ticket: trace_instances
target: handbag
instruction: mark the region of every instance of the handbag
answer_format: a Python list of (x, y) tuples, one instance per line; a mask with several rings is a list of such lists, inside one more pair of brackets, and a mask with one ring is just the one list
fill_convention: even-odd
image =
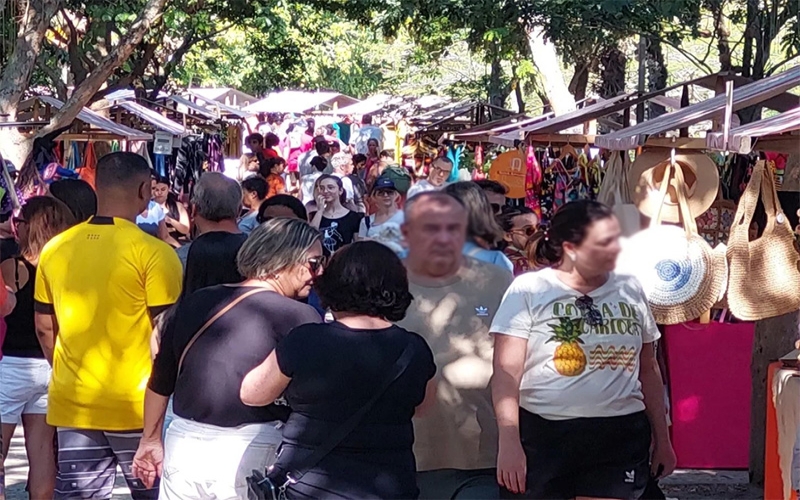
[(296, 467), (292, 471), (283, 472), (275, 469), (274, 467), (265, 474), (256, 470), (252, 471), (252, 475), (247, 478), (248, 488), (248, 500), (281, 500), (286, 499), (286, 490), (291, 484), (295, 484), (304, 474), (314, 467), (340, 444), (349, 435), (353, 432), (366, 414), (389, 387), (394, 382), (405, 372), (409, 365), (414, 351), (409, 343), (394, 364), (392, 372), (384, 380), (371, 399), (367, 402), (343, 424), (334, 431), (326, 441)]
[[(783, 212), (778, 199), (773, 174), (766, 168), (764, 160), (759, 160), (754, 168), (752, 176), (740, 200), (728, 240), (727, 256), (730, 268), (728, 299), (731, 312), (740, 320), (754, 321), (786, 314), (800, 309), (800, 256), (795, 247), (795, 239), (788, 219)], [(750, 242), (749, 232), (759, 197), (764, 205), (767, 221), (762, 236)]]
[(598, 201), (611, 207), (621, 226), (623, 236), (631, 236), (641, 230), (641, 216), (639, 210), (631, 201), (626, 170), (629, 163), (627, 153), (613, 151), (606, 165), (606, 173), (597, 196)]
[[(698, 234), (696, 222), (686, 198), (683, 170), (679, 165), (668, 162), (661, 185), (659, 196), (661, 201), (658, 209), (648, 228), (631, 237), (624, 246), (618, 261), (621, 272), (633, 275), (641, 282), (654, 317), (659, 324), (672, 325), (695, 319), (711, 309), (718, 300), (724, 287), (727, 270), (723, 253), (713, 251), (703, 237)], [(670, 185), (676, 191), (683, 228), (672, 225), (661, 225), (661, 217)]]

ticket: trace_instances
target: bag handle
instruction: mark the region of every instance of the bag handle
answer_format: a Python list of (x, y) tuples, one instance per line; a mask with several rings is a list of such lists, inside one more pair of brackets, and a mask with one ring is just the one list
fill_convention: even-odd
[(741, 197), (738, 205), (733, 223), (730, 230), (728, 247), (742, 238), (744, 242), (749, 242), (749, 231), (762, 188), (765, 172), (763, 161), (758, 161), (754, 167), (749, 181), (745, 190)]
[(668, 194), (668, 188), (670, 184), (670, 180), (672, 175), (673, 166), (671, 161), (667, 161), (667, 165), (661, 183), (659, 190), (659, 200), (658, 208), (655, 215), (650, 222), (650, 228), (656, 227), (660, 225), (663, 208), (666, 202), (666, 198)]
[(687, 187), (685, 181), (682, 168), (679, 166), (675, 168), (675, 176), (673, 184), (677, 194), (682, 223), (688, 237), (690, 237), (698, 234), (696, 220), (689, 207), (686, 192)]
[(221, 317), (241, 302), (253, 295), (260, 293), (270, 291), (262, 288), (248, 291), (232, 301), (213, 316), (192, 336), (183, 351), (179, 359), (177, 373), (180, 373), (184, 360), (189, 350), (203, 333), (214, 323)]
[(344, 440), (347, 436), (353, 432), (366, 414), (386, 391), (392, 383), (396, 381), (408, 368), (414, 352), (409, 342), (393, 365), (393, 369), (367, 403), (366, 403), (343, 424), (336, 429), (331, 436), (294, 470), (285, 474), (286, 481), (282, 484), (281, 489), (285, 490), (288, 485), (296, 483), (304, 474), (314, 467)]

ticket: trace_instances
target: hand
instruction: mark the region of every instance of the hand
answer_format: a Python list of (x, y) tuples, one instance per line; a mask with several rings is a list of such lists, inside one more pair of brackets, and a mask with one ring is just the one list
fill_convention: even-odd
[(132, 474), (143, 482), (145, 487), (149, 489), (153, 487), (157, 478), (161, 476), (164, 455), (163, 444), (160, 438), (155, 440), (148, 440), (142, 439), (133, 460), (132, 469)]
[(525, 454), (519, 439), (501, 439), (498, 452), (497, 475), (498, 484), (505, 487), (510, 492), (516, 494), (523, 494), (527, 489), (526, 485), (527, 463)]
[(325, 208), (326, 204), (324, 196), (318, 195), (315, 200), (317, 206), (319, 210), (321, 210)]
[(652, 451), (651, 464), (651, 474), (657, 481), (672, 474), (676, 468), (677, 462), (675, 453), (670, 441), (668, 440), (661, 443), (657, 442)]

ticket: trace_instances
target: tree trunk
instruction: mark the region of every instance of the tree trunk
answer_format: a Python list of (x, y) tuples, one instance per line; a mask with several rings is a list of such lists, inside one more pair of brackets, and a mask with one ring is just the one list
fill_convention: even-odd
[(601, 72), (601, 81), (598, 90), (600, 97), (607, 98), (614, 97), (625, 91), (627, 58), (626, 54), (617, 47), (612, 46), (606, 49), (600, 58)]
[(26, 159), (32, 150), (33, 142), (33, 137), (21, 134), (16, 128), (8, 127), (0, 127), (0, 146), (2, 146), (2, 154), (4, 158), (12, 162), (18, 170), (21, 169)]
[[(668, 77), (668, 72), (664, 57), (663, 50), (660, 40), (651, 37), (647, 42), (647, 56), (648, 90), (651, 92), (663, 89), (667, 87)], [(653, 103), (649, 103), (649, 110), (648, 119), (652, 119), (666, 113), (666, 109), (662, 106)]]
[(749, 467), (751, 482), (762, 485), (764, 481), (764, 467), (767, 393), (767, 373), (769, 364), (784, 356), (794, 348), (795, 342), (800, 337), (798, 329), (800, 322), (800, 312), (797, 312), (756, 322), (751, 369), (752, 381), (750, 454)]
[(149, 0), (144, 8), (126, 34), (117, 45), (97, 66), (84, 81), (79, 84), (65, 104), (52, 118), (49, 125), (40, 130), (37, 135), (41, 136), (70, 124), (81, 110), (105, 83), (114, 70), (129, 58), (146, 33), (160, 19), (166, 0)]
[(720, 0), (709, 0), (708, 7), (712, 14), (714, 22), (714, 29), (717, 40), (717, 46), (720, 65), (720, 71), (725, 72), (732, 71), (733, 67), (732, 62), (732, 53), (729, 40), (730, 34), (727, 24), (724, 12), (724, 1)]
[(576, 109), (575, 99), (570, 92), (566, 83), (557, 53), (554, 45), (545, 39), (544, 33), (541, 28), (535, 27), (527, 30), (527, 35), (533, 61), (537, 68), (539, 77), (542, 83), (542, 87), (553, 112), (557, 115), (563, 115)]
[(503, 71), (500, 58), (496, 54), (491, 61), (491, 71), (488, 92), (488, 101), (491, 105), (503, 108), (505, 103), (505, 99), (504, 86), (502, 81)]

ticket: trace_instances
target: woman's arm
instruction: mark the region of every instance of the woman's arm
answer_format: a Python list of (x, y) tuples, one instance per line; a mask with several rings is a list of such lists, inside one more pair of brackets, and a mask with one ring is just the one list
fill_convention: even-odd
[(134, 476), (142, 480), (147, 488), (152, 488), (157, 478), (161, 476), (164, 454), (163, 449), (162, 434), (165, 416), (169, 398), (158, 394), (148, 388), (145, 395), (144, 406), (144, 427), (143, 434), (133, 461), (132, 467)]
[(497, 473), (498, 484), (504, 486), (513, 493), (522, 493), (526, 491), (526, 458), (522, 447), (519, 426), (519, 391), (527, 350), (527, 339), (498, 334), (494, 334), (495, 342), (491, 386), (492, 396), (499, 432), (499, 443)]
[(180, 233), (185, 236), (188, 236), (190, 231), (190, 219), (187, 211), (183, 205), (179, 201), (176, 205), (179, 213), (179, 219), (177, 220), (167, 216), (167, 220), (174, 230)]
[(651, 425), (653, 435), (652, 474), (659, 479), (669, 475), (673, 472), (676, 466), (676, 457), (670, 439), (664, 400), (664, 386), (657, 360), (653, 343), (644, 343), (640, 357), (641, 364), (639, 378), (642, 388), (646, 409), (646, 413)]
[(158, 228), (158, 235), (160, 239), (170, 245), (174, 248), (178, 248), (181, 246), (175, 239), (170, 236), (169, 231), (166, 224), (166, 219), (162, 219), (159, 223)]
[(269, 355), (266, 360), (247, 374), (244, 379), (240, 391), (240, 396), (241, 400), (245, 405), (252, 406), (265, 406), (270, 404), (280, 397), (290, 383), (291, 379), (282, 373), (278, 364), (276, 352), (273, 350)]
[(422, 403), (416, 407), (414, 415), (416, 417), (424, 417), (433, 405), (436, 399), (438, 382), (435, 376), (427, 382), (424, 399)]
[(317, 229), (320, 229), (321, 222), (323, 215), (325, 205), (324, 200), (321, 196), (316, 199), (317, 205), (317, 211), (310, 222), (311, 225)]

